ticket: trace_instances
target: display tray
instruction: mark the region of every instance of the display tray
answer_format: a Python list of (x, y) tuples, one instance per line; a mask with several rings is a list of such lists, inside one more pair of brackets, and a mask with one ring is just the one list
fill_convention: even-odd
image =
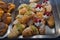
[[(11, 21), (8, 25), (8, 27), (6, 33), (2, 36), (0, 36), (0, 39), (2, 39), (6, 37), (7, 37), (10, 32), (10, 30), (12, 27), (12, 23), (13, 19), (12, 18)], [(2, 1), (8, 4), (9, 3), (13, 3), (13, 1), (11, 0), (0, 0), (1, 1)], [(11, 17), (13, 18), (12, 13), (15, 11), (11, 12)], [(0, 22), (2, 22), (1, 19)]]
[[(54, 17), (55, 23), (55, 27), (53, 28), (52, 29), (47, 26), (45, 26), (46, 32), (45, 30), (45, 35), (36, 35), (28, 38), (55, 38), (59, 36), (59, 17), (58, 12), (56, 7), (55, 0), (49, 0), (51, 4), (52, 8), (52, 12)], [(8, 1), (2, 0), (8, 3), (11, 2), (15, 4), (16, 6), (15, 10), (14, 11), (13, 13), (12, 11), (12, 22), (9, 26), (6, 34), (2, 37), (0, 37), (0, 38), (4, 38), (7, 37), (10, 32), (11, 28), (12, 30), (13, 23), (15, 19), (17, 13), (16, 12), (19, 5), (23, 3), (23, 2), (20, 2), (20, 0), (6, 0)], [(25, 2), (24, 3), (29, 4), (29, 1), (28, 0), (24, 0)], [(23, 38), (22, 35), (17, 38)], [(40, 2), (38, 3), (40, 3), (44, 0), (40, 0)]]

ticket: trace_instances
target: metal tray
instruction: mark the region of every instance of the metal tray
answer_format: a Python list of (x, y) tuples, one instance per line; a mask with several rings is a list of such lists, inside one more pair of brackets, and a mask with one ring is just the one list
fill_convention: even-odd
[[(10, 32), (10, 30), (12, 26), (12, 22), (11, 22), (8, 27), (7, 32), (4, 34), (6, 35), (0, 36), (0, 39), (2, 39), (6, 37), (7, 37)], [(11, 0), (0, 0), (1, 1), (8, 3), (15, 3)], [(10, 16), (13, 18), (13, 15)], [(12, 11), (11, 15), (13, 13)]]
[[(59, 36), (59, 17), (56, 4), (55, 0), (49, 0), (51, 4), (53, 9), (53, 13), (55, 21), (55, 28), (51, 29), (50, 28), (46, 26), (46, 35), (36, 35), (29, 38), (55, 38)], [(15, 12), (20, 4), (24, 3), (19, 1), (21, 0), (3, 0), (8, 3), (9, 2), (14, 3), (16, 6), (16, 8), (12, 14), (12, 22), (9, 26), (6, 34), (2, 37), (0, 37), (0, 38), (4, 38), (8, 36), (7, 35), (11, 32), (10, 31), (12, 28), (15, 15), (16, 16)], [(25, 1), (23, 2), (28, 4), (30, 2), (27, 0), (23, 0)], [(20, 38), (24, 38), (21, 36), (17, 37)], [(39, 4), (40, 3), (43, 1), (41, 0), (40, 0)]]
[[(45, 27), (46, 31), (46, 34), (44, 35), (36, 35), (28, 38), (54, 38), (59, 36), (59, 17), (56, 5), (55, 0), (49, 0), (51, 4), (53, 9), (51, 10), (53, 10), (53, 14), (55, 21), (55, 28), (51, 29), (47, 26)], [(29, 0), (22, 0), (24, 1), (19, 0), (17, 1), (15, 0), (14, 3), (14, 4), (18, 5), (16, 7), (18, 8), (19, 5), (24, 3), (29, 4)], [(22, 35), (17, 38), (23, 38)], [(39, 0), (41, 1), (37, 3), (40, 3), (44, 0)], [(16, 16), (15, 14), (14, 16)], [(53, 4), (53, 2), (54, 2), (54, 3)]]
[(60, 1), (59, 3), (60, 0), (55, 0), (57, 9), (58, 11), (59, 17), (60, 19)]

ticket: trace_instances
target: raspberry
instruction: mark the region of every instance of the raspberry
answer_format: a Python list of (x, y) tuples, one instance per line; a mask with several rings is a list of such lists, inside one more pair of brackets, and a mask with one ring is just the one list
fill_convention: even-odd
[(41, 22), (41, 20), (37, 18), (33, 20), (35, 21), (33, 22)]
[(50, 12), (45, 12), (44, 16), (45, 15), (50, 16)]
[(49, 0), (44, 0), (43, 3), (47, 2)]
[(42, 7), (41, 4), (37, 4), (36, 7), (37, 9), (38, 7), (41, 8)]

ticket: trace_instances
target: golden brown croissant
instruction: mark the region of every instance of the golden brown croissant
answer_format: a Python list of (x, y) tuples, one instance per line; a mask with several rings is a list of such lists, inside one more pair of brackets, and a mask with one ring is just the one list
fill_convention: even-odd
[(39, 34), (38, 29), (34, 26), (32, 25), (28, 27), (22, 32), (23, 37), (28, 37)]
[(15, 4), (11, 3), (9, 3), (8, 6), (8, 11), (9, 13), (13, 10), (15, 9)]
[(0, 22), (0, 36), (2, 36), (7, 32), (8, 26), (8, 25), (2, 22)]
[(55, 24), (54, 19), (53, 15), (52, 17), (51, 15), (47, 21), (48, 24), (50, 28), (53, 28)]
[(12, 20), (11, 14), (9, 13), (5, 13), (2, 18), (3, 22), (7, 24), (10, 24)]
[(22, 32), (25, 28), (25, 25), (21, 24), (17, 23), (19, 24), (14, 25), (13, 29), (11, 31), (8, 36), (8, 38), (14, 38), (22, 34)]
[(1, 7), (0, 9), (0, 18), (3, 16), (4, 12)]

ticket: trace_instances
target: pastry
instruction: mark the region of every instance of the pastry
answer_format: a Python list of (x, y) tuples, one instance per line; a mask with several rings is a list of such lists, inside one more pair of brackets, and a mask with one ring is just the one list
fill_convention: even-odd
[(30, 25), (32, 26), (27, 27), (22, 33), (23, 37), (29, 37), (34, 35), (39, 34), (38, 29), (34, 26)]
[(7, 12), (8, 8), (6, 7), (8, 7), (6, 3), (2, 1), (0, 1), (0, 8), (1, 8), (5, 11), (3, 12)]
[(37, 12), (36, 15), (39, 19), (43, 19), (43, 13), (39, 12)]
[(21, 8), (23, 9), (19, 10), (19, 14), (20, 14), (24, 15), (27, 11), (27, 9), (25, 8)]
[(54, 21), (54, 17), (52, 16), (51, 15), (47, 21), (47, 25), (48, 24), (50, 28), (54, 28), (55, 22)]
[(10, 32), (8, 36), (8, 38), (16, 38), (19, 34), (19, 33), (16, 26), (14, 26), (12, 30)]
[(29, 11), (31, 11), (31, 7), (26, 4), (21, 4), (18, 8), (19, 14), (23, 15)]
[(12, 20), (11, 14), (9, 13), (5, 13), (2, 18), (2, 21), (7, 24), (10, 24)]
[(41, 35), (45, 35), (45, 24), (42, 24), (38, 29), (39, 31), (40, 36)]
[(29, 6), (30, 6), (32, 11), (35, 12), (36, 12), (35, 8), (36, 8), (37, 3), (30, 3)]
[(7, 32), (8, 26), (8, 25), (2, 22), (0, 22), (0, 36), (2, 36)]
[(11, 3), (10, 2), (8, 6), (8, 3), (4, 2), (5, 1), (0, 1), (0, 36), (3, 36), (3, 38), (7, 36), (5, 34), (7, 31), (8, 28), (9, 30), (8, 26), (11, 22), (12, 20), (12, 16), (10, 12), (12, 12), (13, 9), (15, 9), (15, 5)]
[(12, 20), (11, 13), (10, 15), (11, 10), (15, 9), (15, 5), (11, 3), (7, 4), (6, 2), (0, 1), (0, 20), (5, 23), (8, 24), (10, 24)]
[(43, 28), (42, 30), (40, 27), (39, 32), (40, 35), (45, 35), (45, 29)]
[(43, 2), (42, 5), (46, 10), (46, 12), (51, 12), (52, 11), (52, 7), (49, 1), (48, 2), (47, 0)]
[(3, 16), (4, 12), (2, 8), (0, 8), (0, 20), (2, 16)]
[(22, 34), (22, 32), (25, 28), (25, 25), (18, 23), (16, 24), (15, 24), (13, 28), (10, 33), (9, 32), (8, 38), (14, 38)]
[(34, 9), (38, 12), (42, 12), (40, 13), (44, 14), (45, 10), (44, 6), (43, 8), (41, 4), (37, 4), (36, 7), (36, 9)]
[(41, 0), (32, 0), (28, 1), (32, 3), (33, 2), (39, 2)]
[(46, 12), (51, 12), (52, 10), (52, 9), (51, 5), (47, 4), (49, 5), (45, 6), (46, 10)]
[(8, 13), (9, 13), (13, 10), (15, 9), (15, 4), (11, 3), (9, 3), (8, 6)]
[(28, 15), (24, 15), (21, 19), (18, 19), (20, 23), (24, 24), (28, 22), (30, 18)]
[[(22, 35), (24, 37), (30, 37), (36, 35), (45, 35), (46, 33), (45, 34), (46, 30), (45, 28), (46, 24), (48, 27), (53, 28), (55, 24), (55, 23), (53, 15), (51, 11), (52, 11), (52, 7), (48, 0), (43, 0), (45, 1), (41, 4), (34, 3), (34, 2), (38, 2), (38, 0), (30, 0), (31, 3), (29, 4), (23, 4), (19, 5), (18, 9), (18, 13), (14, 22), (13, 23), (13, 27), (10, 34), (7, 36), (10, 38), (14, 38), (20, 36), (18, 35)], [(10, 17), (12, 16), (8, 16), (6, 17)], [(4, 19), (4, 18), (3, 17), (3, 19)], [(5, 17), (5, 19), (6, 19), (6, 18)]]

